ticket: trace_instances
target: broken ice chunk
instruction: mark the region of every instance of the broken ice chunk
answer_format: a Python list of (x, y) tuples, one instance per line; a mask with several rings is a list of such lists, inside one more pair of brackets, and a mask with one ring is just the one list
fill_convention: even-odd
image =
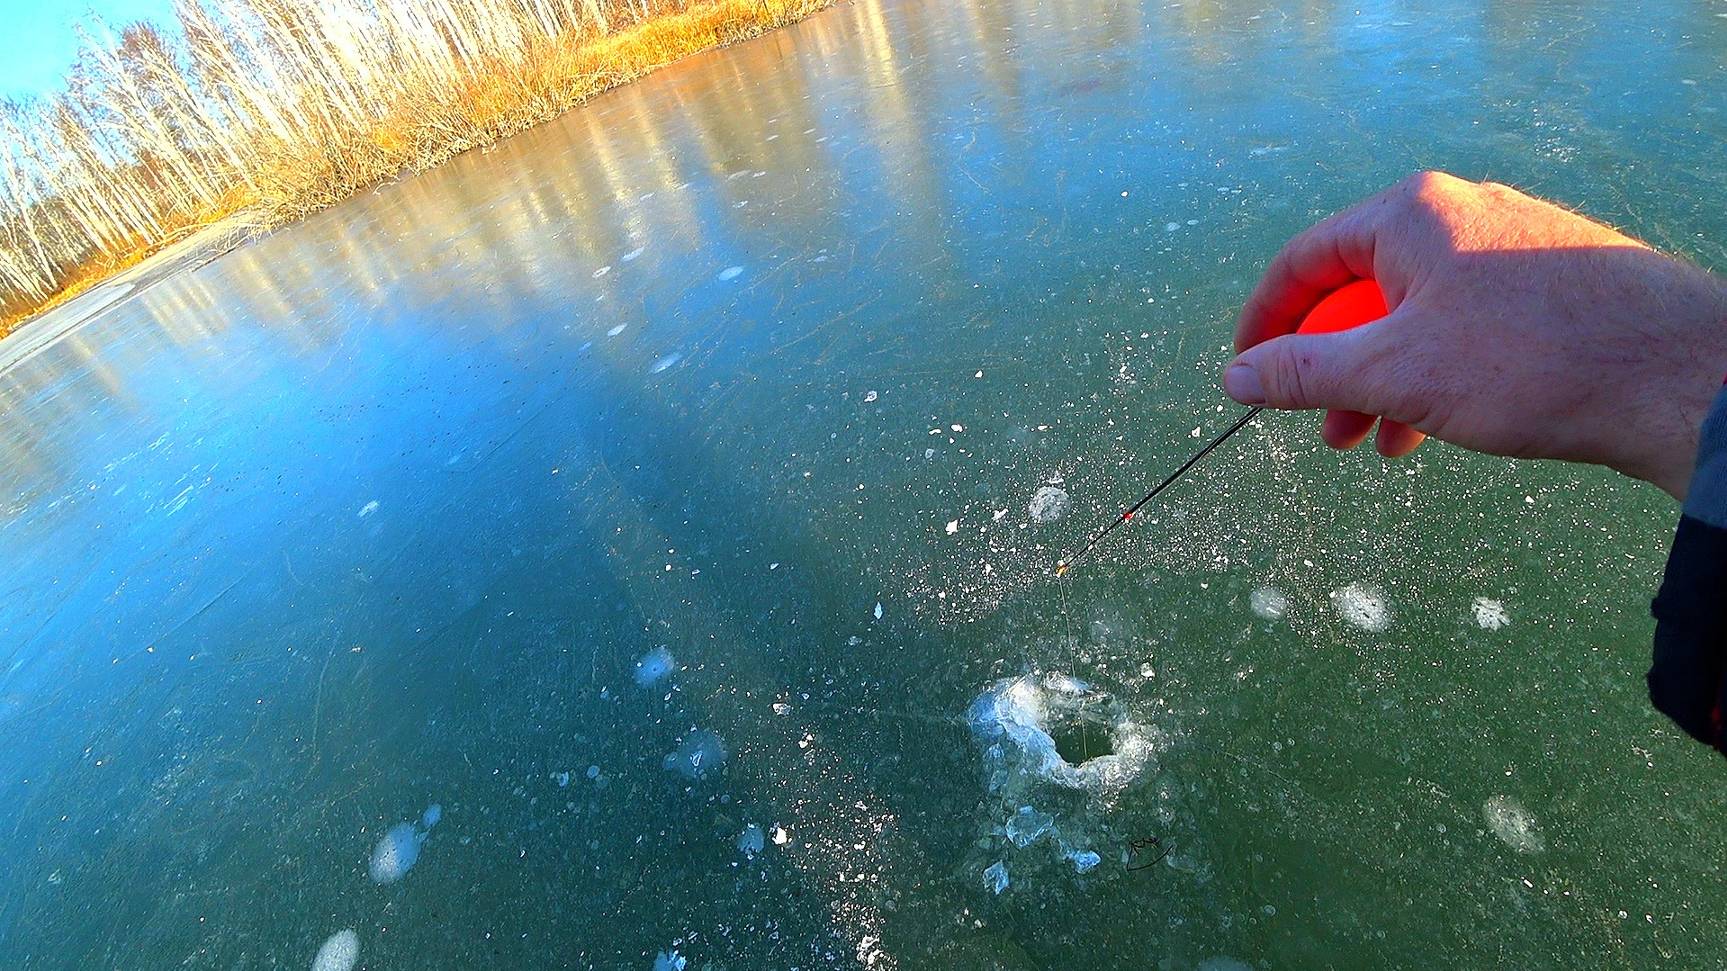
[(999, 861), (994, 863), (984, 870), (983, 874), (986, 884), (994, 894), (999, 894), (1009, 886), (1009, 875), (1003, 862)]
[(1086, 873), (1098, 866), (1101, 861), (1100, 855), (1092, 851), (1069, 850), (1065, 855), (1068, 860), (1072, 862), (1077, 872)]
[(1005, 828), (1006, 834), (1015, 845), (1022, 848), (1030, 845), (1050, 831), (1054, 821), (1051, 815), (1039, 812), (1031, 805), (1023, 805), (1008, 821)]

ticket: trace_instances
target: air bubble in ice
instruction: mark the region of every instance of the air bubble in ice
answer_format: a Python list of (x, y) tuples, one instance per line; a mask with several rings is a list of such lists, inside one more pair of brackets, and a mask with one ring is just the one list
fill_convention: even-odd
[(1510, 618), (1502, 602), (1484, 597), (1478, 597), (1473, 600), (1471, 607), (1474, 618), (1480, 628), (1487, 630), (1499, 630), (1509, 624)]
[(754, 823), (749, 823), (737, 839), (737, 848), (748, 857), (753, 857), (762, 852), (765, 846), (765, 832), (760, 826)]
[(635, 662), (634, 678), (638, 685), (645, 688), (654, 685), (669, 675), (676, 667), (675, 659), (663, 644), (650, 651)]
[(733, 279), (740, 275), (745, 269), (741, 266), (731, 266), (720, 272), (717, 278), (721, 281), (728, 281)]
[(1249, 599), (1250, 608), (1260, 618), (1271, 621), (1281, 620), (1288, 612), (1288, 598), (1281, 592), (1270, 586), (1261, 586), (1251, 593)]
[(1545, 841), (1532, 814), (1509, 796), (1495, 795), (1487, 799), (1483, 807), (1484, 817), (1497, 837), (1508, 846), (1520, 853), (1537, 853), (1545, 849)]
[(663, 762), (664, 768), (693, 780), (705, 779), (719, 771), (727, 755), (723, 742), (718, 735), (706, 730), (698, 729), (692, 731), (674, 751), (665, 756)]
[(411, 822), (402, 822), (391, 827), (374, 847), (369, 864), (369, 874), (374, 883), (389, 884), (399, 880), (416, 864), (422, 845), (429, 835), (429, 831), (421, 829)]
[(1066, 491), (1054, 486), (1044, 486), (1037, 490), (1029, 504), (1029, 515), (1033, 522), (1045, 524), (1054, 522), (1064, 517), (1071, 510), (1071, 499)]
[(678, 363), (681, 358), (681, 354), (677, 352), (672, 352), (656, 360), (650, 367), (649, 371), (656, 374), (663, 372)]
[(1390, 627), (1392, 616), (1391, 609), (1383, 589), (1356, 582), (1332, 592), (1331, 599), (1335, 610), (1342, 619), (1363, 630), (1371, 632), (1382, 632)]
[(350, 971), (357, 965), (359, 950), (359, 938), (353, 929), (345, 929), (328, 937), (318, 951), (312, 966), (312, 971)]

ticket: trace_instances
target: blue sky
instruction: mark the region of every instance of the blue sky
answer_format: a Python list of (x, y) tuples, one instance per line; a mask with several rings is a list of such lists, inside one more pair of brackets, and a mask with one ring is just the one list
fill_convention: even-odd
[(0, 56), (0, 96), (17, 96), (46, 93), (58, 87), (60, 79), (71, 63), (76, 42), (72, 25), (92, 11), (116, 26), (138, 20), (150, 20), (165, 25), (172, 22), (170, 0), (0, 0), (0, 36), (6, 37), (4, 56)]

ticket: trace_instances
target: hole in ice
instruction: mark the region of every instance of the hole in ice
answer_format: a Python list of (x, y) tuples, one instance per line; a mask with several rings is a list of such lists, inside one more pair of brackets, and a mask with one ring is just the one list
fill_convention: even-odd
[(1051, 732), (1057, 754), (1069, 763), (1077, 766), (1095, 757), (1113, 754), (1113, 746), (1108, 727), (1083, 715), (1055, 724)]

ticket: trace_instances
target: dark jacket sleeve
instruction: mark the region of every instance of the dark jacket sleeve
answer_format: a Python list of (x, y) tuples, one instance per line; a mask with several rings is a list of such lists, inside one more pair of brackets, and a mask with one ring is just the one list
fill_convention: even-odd
[(1647, 679), (1652, 704), (1692, 736), (1727, 755), (1727, 739), (1722, 716), (1727, 704), (1727, 390), (1717, 398), (1703, 427), (1697, 463), (1667, 565), (1665, 576), (1652, 608), (1656, 623), (1653, 663)]

